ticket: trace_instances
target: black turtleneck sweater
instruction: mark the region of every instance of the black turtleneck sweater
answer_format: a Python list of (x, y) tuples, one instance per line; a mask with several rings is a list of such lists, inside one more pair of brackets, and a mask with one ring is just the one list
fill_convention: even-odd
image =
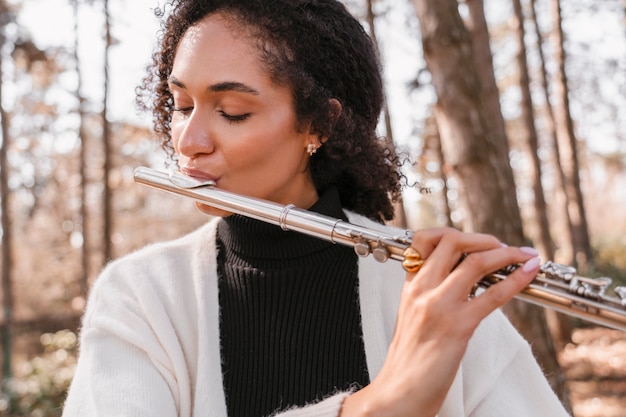
[[(317, 401), (336, 391), (366, 385), (369, 381), (363, 344), (358, 293), (357, 258), (351, 248), (293, 232), (285, 232), (280, 227), (238, 215), (231, 215), (220, 222), (217, 235), (220, 315), (220, 330), (223, 378), (229, 416), (244, 417), (267, 416), (276, 411)], [(345, 220), (336, 189), (325, 192), (310, 210)]]

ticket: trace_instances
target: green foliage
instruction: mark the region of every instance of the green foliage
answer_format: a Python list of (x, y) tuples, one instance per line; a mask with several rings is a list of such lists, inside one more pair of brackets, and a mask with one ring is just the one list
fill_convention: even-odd
[(0, 394), (0, 415), (12, 417), (24, 416), (35, 417), (52, 417), (61, 416), (62, 406), (75, 370), (77, 353), (77, 335), (69, 330), (62, 330), (53, 334), (47, 333), (41, 335), (40, 339), (43, 346), (43, 353), (22, 364), (15, 377), (9, 381), (5, 381), (2, 394)]

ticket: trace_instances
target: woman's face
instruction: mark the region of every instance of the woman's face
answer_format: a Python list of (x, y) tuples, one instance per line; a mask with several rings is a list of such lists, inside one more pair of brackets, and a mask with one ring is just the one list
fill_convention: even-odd
[[(294, 204), (298, 207), (307, 208), (314, 204), (318, 197), (308, 167), (308, 155), (306, 149), (309, 144), (319, 144), (319, 138), (305, 129), (298, 130), (291, 89), (275, 85), (260, 61), (259, 52), (251, 40), (228, 19), (218, 13), (207, 17), (186, 31), (178, 46), (168, 86), (173, 95), (175, 110), (172, 116), (171, 131), (174, 148), (178, 156), (181, 171), (199, 179), (215, 181), (220, 189), (285, 204)], [(228, 214), (206, 206), (199, 206), (202, 211), (214, 215)]]

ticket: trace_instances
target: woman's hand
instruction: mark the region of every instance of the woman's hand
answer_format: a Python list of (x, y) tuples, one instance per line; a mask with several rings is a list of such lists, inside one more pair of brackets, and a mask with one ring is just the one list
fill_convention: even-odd
[[(436, 416), (452, 383), (471, 336), (481, 321), (493, 311), (507, 302), (516, 294), (529, 284), (538, 272), (540, 262), (535, 249), (508, 247), (492, 236), (483, 234), (470, 234), (447, 228), (421, 230), (414, 234), (412, 246), (425, 261), (417, 273), (408, 273), (403, 287), (394, 335), (384, 364), (380, 372), (369, 385), (346, 399), (342, 408), (341, 416)], [(478, 296), (473, 298), (468, 297), (474, 285), (485, 276), (508, 265), (520, 263), (524, 265)]]

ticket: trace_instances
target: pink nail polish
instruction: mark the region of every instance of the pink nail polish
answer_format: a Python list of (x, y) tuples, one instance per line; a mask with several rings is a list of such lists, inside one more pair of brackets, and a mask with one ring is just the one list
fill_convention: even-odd
[(538, 267), (539, 267), (540, 263), (541, 262), (539, 257), (535, 257), (530, 259), (523, 264), (522, 269), (525, 272), (530, 272), (534, 270)]
[(524, 253), (533, 256), (538, 256), (539, 254), (537, 250), (531, 247), (524, 247), (526, 246), (518, 248)]

